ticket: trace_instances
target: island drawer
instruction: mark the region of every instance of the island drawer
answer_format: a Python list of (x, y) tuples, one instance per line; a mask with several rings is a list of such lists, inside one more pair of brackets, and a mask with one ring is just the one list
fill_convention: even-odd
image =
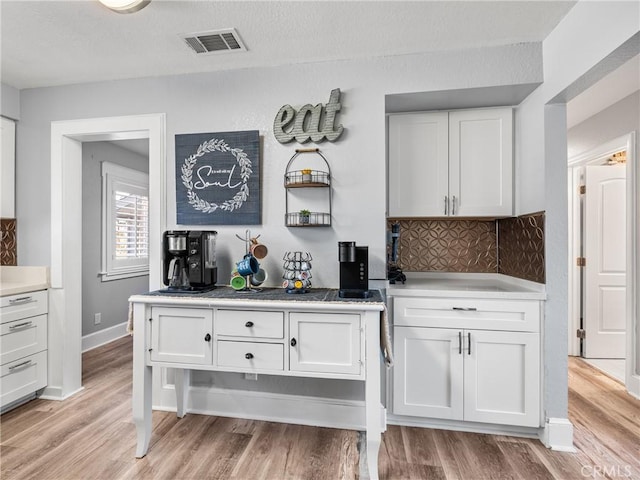
[(455, 298), (433, 298), (395, 297), (393, 311), (394, 325), (399, 326), (431, 327), (438, 328), (461, 328), (470, 329), (538, 332), (540, 328), (540, 305), (538, 301), (532, 300), (522, 300)]
[(249, 370), (284, 370), (284, 348), (283, 344), (251, 342), (223, 341), (217, 341), (217, 366), (222, 367), (239, 368)]
[(4, 406), (25, 396), (33, 393), (47, 385), (47, 352), (43, 351), (33, 355), (5, 364), (0, 367), (0, 405)]
[(0, 326), (0, 364), (4, 364), (47, 349), (47, 314), (37, 316), (5, 323)]
[(12, 321), (44, 314), (48, 312), (48, 299), (47, 290), (39, 291), (2, 297), (0, 299), (1, 324)]
[(284, 313), (280, 311), (237, 310), (236, 310), (218, 310), (215, 317), (214, 328), (215, 333), (220, 336), (227, 336), (257, 338), (269, 338), (280, 339), (284, 338)]

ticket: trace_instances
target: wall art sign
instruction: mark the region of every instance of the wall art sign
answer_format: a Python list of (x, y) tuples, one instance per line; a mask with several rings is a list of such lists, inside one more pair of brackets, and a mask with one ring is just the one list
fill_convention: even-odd
[(259, 131), (249, 131), (193, 134), (176, 134), (175, 139), (176, 169), (176, 202), (177, 224), (184, 225), (255, 225), (261, 223), (260, 169), (259, 146)]
[(297, 111), (290, 105), (283, 105), (275, 116), (273, 129), (274, 135), (280, 143), (288, 143), (295, 139), (299, 143), (304, 143), (308, 141), (319, 142), (326, 139), (332, 142), (338, 139), (344, 130), (341, 124), (335, 126), (336, 117), (341, 108), (340, 97), (340, 89), (333, 89), (330, 94), (329, 102), (325, 105), (319, 103), (314, 106), (307, 104), (303, 106)]

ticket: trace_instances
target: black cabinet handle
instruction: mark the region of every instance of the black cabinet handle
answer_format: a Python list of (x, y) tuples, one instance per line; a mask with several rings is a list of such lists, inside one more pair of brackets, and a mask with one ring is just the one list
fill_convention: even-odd
[(459, 343), (459, 354), (462, 354), (462, 333), (461, 331), (457, 332), (459, 333), (458, 337)]
[(471, 355), (471, 332), (468, 332), (468, 355)]
[(207, 342), (210, 342), (211, 340), (211, 336), (208, 332), (203, 339)]
[(244, 357), (249, 360), (255, 357), (254, 356), (252, 353), (246, 353)]
[(293, 347), (295, 347), (297, 343), (297, 342), (295, 338), (292, 338), (290, 342), (290, 345)]
[(254, 326), (254, 323), (252, 321), (248, 321), (245, 323), (245, 327), (249, 328)]

